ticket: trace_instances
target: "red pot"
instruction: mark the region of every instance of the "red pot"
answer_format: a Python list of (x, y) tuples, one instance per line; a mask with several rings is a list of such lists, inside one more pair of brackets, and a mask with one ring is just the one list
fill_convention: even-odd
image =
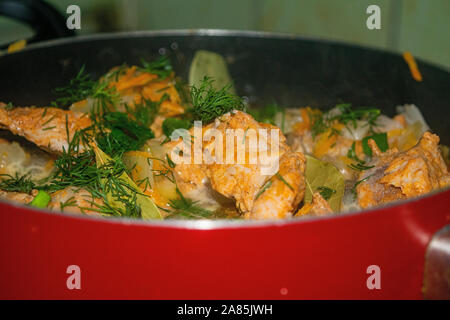
[[(86, 298), (283, 299), (321, 298), (414, 299), (422, 297), (426, 248), (435, 233), (450, 222), (450, 189), (408, 201), (353, 214), (339, 214), (328, 217), (275, 222), (227, 221), (173, 221), (149, 222), (118, 219), (101, 219), (40, 211), (0, 201), (0, 298)], [(369, 49), (275, 34), (202, 30), (204, 31), (151, 32), (95, 36), (86, 38), (53, 41), (0, 57), (0, 100), (11, 101), (16, 105), (44, 104), (52, 100), (51, 89), (64, 85), (84, 65), (98, 76), (111, 67), (126, 62), (132, 64), (164, 48), (171, 53), (175, 68), (183, 76), (195, 51), (201, 49), (216, 51), (231, 59), (230, 71), (240, 95), (246, 95), (255, 105), (278, 97), (281, 104), (320, 107), (330, 105), (338, 100), (363, 105), (368, 102), (393, 115), (395, 104), (416, 103), (421, 109), (430, 126), (441, 136), (442, 143), (449, 145), (450, 129), (441, 116), (448, 110), (450, 74), (446, 71), (418, 61), (424, 81), (419, 83), (414, 80), (401, 56)], [(80, 282), (81, 289), (68, 289)], [(372, 288), (372, 284), (380, 284), (380, 289)], [(79, 266), (74, 271), (69, 266)]]
[[(360, 213), (277, 223), (189, 221), (155, 223), (120, 219), (100, 219), (41, 211), (0, 202), (0, 233), (1, 237), (0, 266), (0, 298), (71, 299), (252, 299), (420, 299), (422, 295), (425, 251), (434, 233), (450, 222), (450, 189), (433, 195)], [(373, 271), (368, 273), (367, 268), (372, 265), (379, 266), (381, 288), (368, 289), (367, 282)], [(81, 289), (68, 289), (67, 282), (74, 272), (66, 272), (70, 265), (79, 266)]]

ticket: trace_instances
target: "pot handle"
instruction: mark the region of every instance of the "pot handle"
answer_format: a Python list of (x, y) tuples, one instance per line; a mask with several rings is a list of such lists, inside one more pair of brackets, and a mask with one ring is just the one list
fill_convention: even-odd
[[(28, 44), (29, 43), (76, 35), (74, 31), (67, 28), (65, 17), (51, 5), (41, 0), (0, 0), (0, 15), (20, 21), (30, 26), (34, 30), (35, 34), (31, 39), (27, 39)], [(1, 46), (7, 48), (9, 44)]]
[(427, 248), (425, 258), (425, 263), (423, 283), (423, 297), (426, 299), (440, 299), (450, 300), (450, 225), (446, 225), (434, 234)]

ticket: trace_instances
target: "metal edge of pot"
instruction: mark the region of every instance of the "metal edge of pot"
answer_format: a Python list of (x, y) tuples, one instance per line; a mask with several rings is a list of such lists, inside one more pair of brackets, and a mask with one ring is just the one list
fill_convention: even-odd
[[(427, 194), (414, 198), (401, 201), (396, 201), (368, 209), (341, 213), (320, 217), (309, 217), (294, 219), (256, 221), (252, 220), (205, 220), (144, 220), (116, 217), (105, 218), (92, 216), (33, 208), (16, 202), (0, 199), (0, 204), (23, 209), (39, 214), (48, 214), (61, 216), (70, 219), (86, 219), (90, 221), (104, 223), (181, 229), (204, 230), (247, 228), (279, 227), (318, 221), (352, 217), (358, 215), (374, 213), (380, 210), (395, 208), (400, 208), (410, 203), (433, 197), (438, 194), (447, 194), (450, 200), (450, 187), (442, 190), (436, 190)], [(0, 59), (4, 56), (53, 46), (79, 42), (116, 39), (125, 37), (130, 38), (144, 37), (185, 36), (239, 36), (253, 38), (272, 38), (290, 40), (304, 40), (357, 48), (374, 51), (395, 56), (400, 56), (398, 52), (372, 47), (315, 37), (310, 37), (296, 34), (276, 32), (216, 29), (167, 29), (153, 31), (147, 30), (141, 31), (106, 33), (80, 36), (73, 38), (61, 38), (32, 44), (17, 52), (0, 55)], [(450, 68), (429, 62), (422, 62), (428, 65), (450, 73)]]
[[(69, 38), (61, 38), (39, 42), (28, 45), (24, 48), (16, 52), (0, 54), (0, 59), (4, 56), (14, 54), (31, 50), (70, 43), (103, 40), (108, 40), (122, 38), (153, 37), (176, 36), (209, 36), (213, 37), (232, 36), (237, 36), (253, 38), (269, 38), (291, 40), (302, 40), (363, 49), (396, 56), (402, 55), (397, 51), (377, 47), (358, 44), (321, 37), (316, 37), (291, 33), (281, 32), (274, 32), (247, 30), (213, 29), (162, 29), (160, 30), (145, 30), (135, 31), (113, 32), (100, 33), (87, 35), (83, 35)], [(417, 61), (442, 70), (450, 73), (450, 67), (445, 66), (437, 63), (424, 60), (419, 58)]]

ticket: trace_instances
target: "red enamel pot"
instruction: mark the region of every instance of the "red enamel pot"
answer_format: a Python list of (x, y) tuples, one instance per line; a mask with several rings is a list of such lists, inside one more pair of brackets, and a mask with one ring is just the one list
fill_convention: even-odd
[[(205, 299), (309, 299), (313, 298), (352, 299), (418, 299), (430, 296), (436, 285), (427, 278), (427, 270), (435, 270), (440, 263), (428, 258), (428, 248), (450, 220), (450, 189), (417, 198), (356, 213), (336, 214), (327, 217), (272, 222), (232, 221), (169, 221), (153, 222), (124, 219), (103, 219), (37, 210), (0, 201), (0, 298), (33, 298), (94, 299), (98, 298)], [(393, 115), (396, 104), (414, 103), (421, 109), (429, 125), (441, 138), (441, 142), (448, 145), (450, 136), (449, 122), (441, 119), (447, 115), (450, 98), (450, 72), (418, 60), (423, 82), (416, 82), (411, 76), (407, 66), (400, 55), (372, 49), (278, 34), (200, 30), (196, 31), (170, 31), (115, 34), (58, 40), (35, 44), (21, 51), (0, 56), (0, 101), (12, 102), (16, 105), (45, 105), (54, 98), (52, 88), (63, 86), (85, 63), (86, 69), (99, 76), (114, 65), (139, 63), (140, 58), (152, 58), (161, 53), (169, 54), (178, 75), (185, 78), (195, 50), (204, 49), (218, 52), (226, 57), (238, 92), (256, 106), (272, 100), (289, 107), (306, 106), (328, 108), (339, 102), (376, 106), (389, 115)], [(442, 256), (440, 261), (448, 270), (448, 257)], [(444, 236), (444, 250), (450, 251)]]

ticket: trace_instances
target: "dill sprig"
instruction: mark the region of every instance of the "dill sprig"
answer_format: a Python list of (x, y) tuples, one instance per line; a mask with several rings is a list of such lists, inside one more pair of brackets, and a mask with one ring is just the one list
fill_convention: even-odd
[(198, 87), (194, 86), (191, 87), (190, 93), (192, 104), (191, 114), (192, 113), (195, 120), (200, 120), (204, 123), (208, 123), (212, 121), (216, 118), (233, 110), (244, 110), (244, 104), (241, 98), (229, 92), (231, 85), (228, 85), (218, 90), (214, 89), (213, 84), (214, 80), (205, 76)]
[(127, 114), (122, 112), (110, 112), (104, 114), (101, 123), (97, 123), (97, 133), (95, 137), (99, 147), (106, 153), (110, 155), (121, 155), (128, 151), (140, 149), (148, 139), (154, 138), (154, 134), (148, 126), (140, 125), (136, 120), (131, 120)]
[(368, 170), (374, 167), (372, 164), (372, 166), (368, 166), (364, 165), (361, 163), (355, 163), (357, 164), (352, 164), (348, 165), (350, 168), (356, 171), (363, 171)]
[(373, 133), (373, 127), (377, 126), (376, 121), (381, 113), (380, 109), (367, 107), (362, 107), (354, 109), (351, 104), (346, 103), (344, 104), (338, 104), (335, 108), (339, 109), (339, 114), (332, 116), (329, 111), (324, 113), (313, 113), (309, 114), (312, 123), (311, 132), (313, 138), (331, 129), (331, 135), (340, 133), (339, 131), (332, 127), (335, 123), (342, 123), (350, 132), (352, 126), (355, 130), (358, 126), (357, 121), (362, 120), (366, 122), (363, 126), (369, 126), (369, 131)]
[(294, 189), (284, 178), (278, 171), (276, 174), (276, 175), (278, 179), (279, 179), (293, 191), (294, 191)]
[(177, 129), (188, 129), (192, 126), (192, 122), (187, 120), (175, 118), (167, 118), (163, 121), (162, 126), (162, 130), (166, 137), (170, 138), (171, 134)]
[(321, 186), (317, 188), (317, 189), (322, 197), (323, 198), (326, 200), (329, 200), (332, 196), (332, 195), (336, 193), (336, 190), (333, 189), (325, 186)]
[(355, 148), (356, 146), (356, 142), (353, 142), (351, 147), (348, 151), (347, 153), (347, 157), (358, 162), (358, 163), (363, 165), (365, 162), (365, 161), (358, 158), (356, 152)]
[(259, 191), (256, 195), (255, 197), (255, 201), (272, 185), (273, 181), (271, 180), (268, 181), (261, 187)]
[(166, 56), (161, 56), (160, 58), (154, 61), (150, 61), (150, 62), (143, 59), (141, 59), (142, 68), (141, 66), (139, 69), (141, 71), (146, 72), (157, 75), (160, 80), (164, 79), (168, 77), (172, 74), (173, 70), (173, 68), (170, 59)]
[(192, 199), (185, 198), (178, 188), (175, 189), (179, 197), (179, 199), (170, 200), (169, 204), (172, 210), (168, 211), (167, 219), (176, 218), (199, 219), (205, 219), (214, 217), (215, 213), (214, 211), (208, 210), (196, 205), (197, 202), (190, 200)]
[(375, 175), (375, 173), (370, 175), (369, 175), (366, 177), (356, 182), (352, 188), (352, 192), (355, 198), (356, 198), (357, 194), (357, 191), (356, 190), (358, 185), (368, 180), (373, 176)]
[(350, 122), (355, 130), (357, 127), (357, 120), (365, 120), (366, 122), (365, 126), (369, 125), (369, 131), (373, 132), (373, 127), (376, 126), (376, 121), (378, 117), (381, 113), (380, 109), (367, 107), (361, 107), (357, 109), (352, 108), (351, 104), (340, 104), (335, 107), (339, 109), (340, 114), (330, 118), (329, 121), (333, 121), (336, 120), (342, 123), (347, 127)]
[(273, 103), (266, 105), (262, 108), (257, 108), (250, 110), (248, 110), (248, 113), (252, 115), (254, 119), (258, 121), (259, 122), (268, 123), (274, 125), (276, 125), (275, 120), (275, 118), (278, 112), (284, 112), (286, 108), (280, 107), (277, 103), (273, 102)]
[(16, 171), (15, 176), (7, 174), (0, 174), (0, 190), (11, 192), (18, 192), (22, 193), (31, 194), (32, 190), (36, 189), (36, 185), (31, 179), (29, 175), (24, 175), (20, 176)]
[(83, 65), (80, 70), (74, 78), (70, 80), (69, 84), (65, 87), (62, 87), (54, 89), (54, 94), (61, 96), (55, 100), (53, 104), (56, 106), (64, 107), (69, 106), (75, 102), (83, 100), (90, 96), (92, 94), (93, 88), (96, 84), (96, 81), (93, 80), (89, 74), (85, 73), (85, 65)]
[(91, 75), (85, 72), (85, 66), (83, 65), (80, 70), (74, 78), (70, 80), (67, 86), (54, 89), (54, 93), (59, 96), (56, 100), (51, 103), (53, 107), (57, 107), (66, 108), (74, 103), (91, 97), (94, 101), (94, 109), (101, 111), (108, 110), (109, 108), (113, 108), (120, 98), (118, 93), (115, 88), (109, 85), (113, 78), (117, 78), (120, 73), (124, 70), (120, 67), (111, 73), (107, 75), (104, 79), (94, 80)]

